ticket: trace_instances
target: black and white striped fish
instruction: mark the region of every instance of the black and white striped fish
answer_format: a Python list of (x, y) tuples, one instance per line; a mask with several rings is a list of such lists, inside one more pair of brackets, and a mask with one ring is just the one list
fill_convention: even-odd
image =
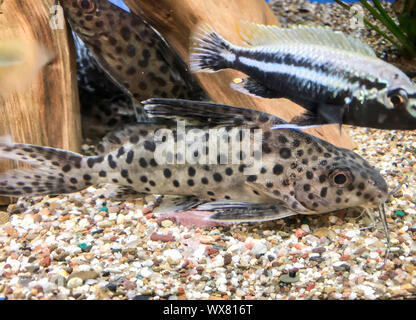
[(201, 26), (193, 40), (193, 45), (190, 57), (191, 70), (195, 72), (215, 72), (229, 67), (245, 73), (250, 77), (243, 79), (235, 79), (231, 85), (234, 89), (247, 94), (267, 98), (288, 98), (307, 109), (307, 113), (291, 122), (304, 126), (331, 123), (347, 124), (384, 129), (416, 129), (416, 85), (404, 73), (394, 66), (378, 58), (369, 46), (354, 38), (324, 27), (312, 27), (300, 26), (288, 29), (251, 23), (241, 23), (240, 34), (249, 47), (236, 46), (225, 40), (208, 25)]

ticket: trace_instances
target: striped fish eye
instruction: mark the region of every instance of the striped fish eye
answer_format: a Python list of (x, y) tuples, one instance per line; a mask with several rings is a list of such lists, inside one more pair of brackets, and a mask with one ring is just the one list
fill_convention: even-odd
[(406, 104), (408, 100), (407, 93), (406, 91), (402, 89), (398, 89), (398, 90), (391, 91), (388, 95), (389, 103), (395, 108), (403, 108)]
[(95, 10), (96, 6), (94, 0), (77, 0), (78, 7), (83, 10), (87, 13), (90, 13)]
[(351, 172), (347, 169), (337, 169), (329, 174), (329, 181), (334, 185), (339, 187), (343, 187), (350, 184), (353, 181)]

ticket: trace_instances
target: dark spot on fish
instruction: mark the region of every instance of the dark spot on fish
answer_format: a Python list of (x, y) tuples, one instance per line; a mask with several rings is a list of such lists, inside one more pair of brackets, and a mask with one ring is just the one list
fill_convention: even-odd
[(113, 169), (117, 167), (117, 163), (113, 160), (113, 156), (110, 154), (108, 157), (108, 162), (110, 167)]
[(141, 167), (146, 168), (147, 166), (148, 165), (146, 160), (142, 157), (142, 158), (139, 159), (139, 163)]
[(288, 139), (283, 135), (279, 135), (278, 137), (278, 141), (282, 144), (286, 144), (288, 141)]
[(30, 187), (26, 186), (21, 189), (26, 193), (32, 193), (33, 191), (34, 190)]
[(166, 178), (170, 178), (172, 174), (170, 169), (166, 168), (165, 168), (163, 172), (163, 173)]
[(134, 152), (135, 151), (131, 150), (127, 153), (126, 160), (126, 162), (127, 164), (131, 164), (133, 160), (134, 156)]
[(148, 65), (148, 61), (146, 60), (139, 60), (138, 65), (143, 68), (146, 68)]
[(153, 167), (159, 166), (158, 165), (158, 164), (153, 157), (149, 162), (149, 164)]
[(222, 177), (221, 174), (217, 173), (214, 173), (213, 177), (216, 182), (220, 182), (222, 181)]
[(196, 172), (196, 171), (193, 167), (189, 167), (188, 170), (188, 175), (192, 177), (195, 176)]
[(123, 146), (121, 147), (120, 147), (116, 156), (118, 158), (124, 154), (125, 152), (125, 150)]
[(122, 177), (127, 178), (128, 176), (128, 170), (124, 169), (120, 171), (120, 173)]
[(263, 142), (262, 147), (262, 151), (267, 154), (271, 153), (272, 151), (272, 150), (266, 142)]
[(147, 85), (144, 81), (140, 81), (142, 82), (139, 82), (139, 88), (142, 90), (146, 90), (147, 89)]
[(136, 68), (134, 67), (129, 67), (126, 72), (127, 75), (134, 75), (136, 72)]
[(147, 139), (144, 143), (144, 148), (149, 151), (154, 152), (156, 148), (156, 146), (154, 142), (152, 141), (148, 141)]
[(131, 34), (130, 29), (126, 27), (123, 27), (120, 29), (120, 33), (122, 37), (125, 41), (129, 41)]
[(115, 46), (117, 44), (117, 40), (113, 37), (109, 37), (109, 42), (111, 46)]
[(279, 175), (282, 174), (284, 169), (282, 165), (278, 164), (276, 164), (273, 168), (273, 172), (275, 175)]
[(127, 55), (130, 57), (134, 57), (136, 54), (136, 48), (131, 44), (129, 44), (126, 49)]
[(291, 157), (291, 152), (289, 148), (281, 148), (279, 152), (280, 156), (284, 159), (287, 159)]

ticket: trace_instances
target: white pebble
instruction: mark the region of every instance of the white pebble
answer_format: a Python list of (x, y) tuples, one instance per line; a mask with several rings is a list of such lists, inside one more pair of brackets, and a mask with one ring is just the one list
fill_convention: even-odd
[(265, 254), (267, 251), (267, 247), (263, 241), (260, 241), (256, 242), (251, 250), (251, 254), (256, 255), (261, 254)]
[(83, 284), (83, 280), (81, 278), (75, 277), (73, 278), (72, 278), (67, 282), (67, 286), (70, 290), (71, 289), (81, 286)]
[(103, 218), (100, 214), (96, 214), (95, 216), (94, 214), (94, 220), (95, 222), (99, 222), (103, 220)]
[(143, 267), (140, 271), (140, 275), (144, 278), (147, 278), (151, 276), (153, 274), (152, 270), (146, 267), (144, 269)]
[(163, 256), (165, 256), (170, 264), (176, 264), (180, 262), (180, 260), (182, 257), (181, 253), (178, 250), (174, 249), (168, 249), (163, 252)]
[(214, 260), (212, 264), (213, 267), (220, 267), (224, 266), (224, 259), (221, 255), (217, 255)]
[(302, 224), (301, 227), (301, 229), (307, 233), (311, 233), (309, 232), (311, 231), (309, 225), (305, 224)]
[(108, 220), (103, 220), (105, 221), (99, 221), (97, 224), (98, 227), (100, 228), (104, 228), (111, 227), (113, 224), (113, 222)]
[(335, 224), (337, 222), (338, 218), (335, 216), (331, 215), (329, 218), (329, 222), (333, 224)]
[(164, 220), (161, 222), (161, 226), (164, 227), (169, 227), (173, 225), (173, 222), (171, 220), (167, 219), (168, 220)]

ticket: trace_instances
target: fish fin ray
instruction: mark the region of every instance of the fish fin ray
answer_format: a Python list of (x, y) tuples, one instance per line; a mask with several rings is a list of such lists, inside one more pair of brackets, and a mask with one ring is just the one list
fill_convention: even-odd
[[(280, 123), (285, 123), (283, 119), (251, 109), (246, 109), (208, 102), (173, 99), (153, 98), (142, 102), (145, 106), (145, 110), (149, 117), (160, 117), (174, 119), (184, 119), (187, 121), (197, 121), (200, 125), (204, 125), (214, 124), (218, 126), (242, 126), (256, 128), (265, 125), (269, 122), (269, 126)], [(259, 119), (266, 120), (261, 122)]]
[(318, 110), (319, 116), (320, 116), (325, 119), (328, 124), (340, 124), (340, 126), (343, 122), (344, 110), (343, 106), (333, 105), (321, 104), (318, 106)]
[(299, 25), (292, 28), (281, 28), (277, 26), (263, 25), (244, 21), (239, 25), (240, 36), (249, 46), (267, 46), (280, 44), (283, 45), (292, 44), (311, 45), (324, 46), (333, 48), (362, 54), (367, 56), (376, 57), (374, 52), (369, 45), (351, 36), (345, 34), (341, 32), (335, 31), (328, 27), (324, 27), (320, 26), (316, 27)]
[(244, 79), (239, 78), (235, 78), (231, 83), (231, 88), (237, 91), (250, 96), (262, 98), (281, 98), (282, 96), (281, 94), (268, 88), (261, 83), (249, 77)]
[(211, 202), (198, 206), (195, 210), (204, 211), (216, 211), (207, 219), (211, 221), (235, 223), (268, 221), (280, 219), (299, 214), (297, 213), (277, 204), (265, 203), (252, 203), (228, 201), (220, 201), (216, 202)]
[(227, 68), (230, 62), (237, 57), (230, 51), (232, 45), (221, 36), (208, 24), (204, 24), (199, 27), (194, 35), (193, 34), (190, 52), (190, 68), (192, 72), (203, 72), (212, 73)]
[(194, 196), (165, 196), (159, 207), (155, 208), (152, 213), (161, 214), (176, 212), (180, 212), (190, 210), (207, 201), (201, 200)]
[(128, 186), (121, 185), (107, 184), (105, 190), (103, 194), (105, 198), (113, 200), (118, 200), (122, 201), (127, 200), (133, 200), (139, 198), (143, 198), (149, 194), (139, 192)]
[[(0, 158), (8, 159), (23, 162), (34, 167), (32, 168), (14, 169), (0, 174), (0, 195), (5, 196), (12, 196), (16, 197), (26, 195), (34, 196), (39, 195), (70, 193), (82, 190), (88, 186), (98, 182), (98, 175), (91, 174), (87, 180), (82, 177), (87, 173), (86, 166), (86, 157), (79, 154), (68, 151), (52, 148), (26, 144), (0, 143)], [(71, 182), (71, 177), (77, 177), (76, 182)]]

